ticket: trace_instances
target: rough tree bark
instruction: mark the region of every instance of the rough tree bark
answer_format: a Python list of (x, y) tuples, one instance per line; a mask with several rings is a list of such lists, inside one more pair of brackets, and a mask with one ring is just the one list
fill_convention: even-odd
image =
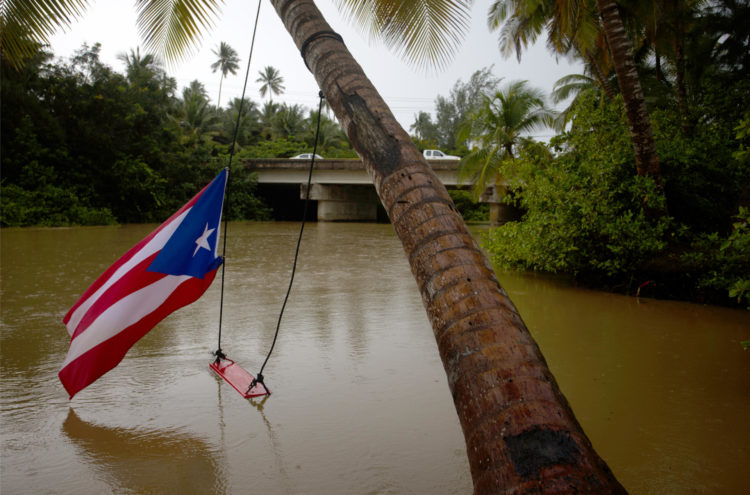
[(633, 54), (631, 45), (626, 33), (617, 4), (614, 0), (596, 0), (602, 20), (605, 35), (612, 57), (613, 64), (625, 105), (635, 156), (638, 175), (652, 177), (661, 190), (662, 184), (659, 162), (649, 116), (646, 107), (642, 89)]
[(625, 493), (603, 460), (597, 455), (558, 387), (538, 347), (458, 213), (447, 192), (342, 42), (335, 37), (312, 0), (271, 0), (274, 7), (299, 48), (325, 96), (366, 167), (409, 260), (433, 328), (465, 439), (476, 494), (550, 492)]

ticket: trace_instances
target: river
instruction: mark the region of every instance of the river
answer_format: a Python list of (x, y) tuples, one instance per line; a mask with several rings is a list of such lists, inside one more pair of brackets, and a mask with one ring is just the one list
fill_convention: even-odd
[[(3, 495), (96, 493), (463, 494), (473, 491), (464, 442), (432, 333), (402, 248), (389, 224), (307, 224), (296, 277), (277, 343), (263, 375), (274, 394), (265, 400), (245, 400), (207, 368), (217, 344), (219, 278), (199, 301), (172, 314), (132, 348), (119, 366), (69, 401), (56, 376), (67, 350), (68, 335), (60, 320), (89, 284), (120, 255), (148, 233), (154, 225), (51, 229), (5, 229), (0, 233), (1, 315), (0, 491)], [(746, 494), (750, 461), (750, 351), (743, 351), (739, 341), (750, 339), (750, 312), (687, 303), (640, 299), (573, 288), (546, 278), (502, 273), (499, 278), (520, 311), (590, 440), (624, 486), (633, 494)], [(228, 237), (222, 348), (249, 371), (256, 372), (268, 351), (289, 277), (298, 228), (297, 223), (230, 223)]]

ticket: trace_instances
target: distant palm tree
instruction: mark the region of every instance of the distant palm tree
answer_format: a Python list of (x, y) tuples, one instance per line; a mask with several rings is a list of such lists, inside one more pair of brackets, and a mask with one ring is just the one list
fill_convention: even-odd
[(222, 107), (220, 105), (223, 80), (228, 73), (236, 74), (239, 67), (239, 58), (236, 51), (229, 45), (225, 42), (222, 41), (217, 50), (211, 50), (219, 59), (211, 65), (212, 73), (220, 69), (221, 75), (219, 92), (217, 104), (217, 108)]
[(272, 137), (277, 138), (287, 139), (296, 137), (301, 138), (305, 130), (305, 119), (303, 107), (297, 104), (289, 105), (283, 103), (271, 120)]
[(209, 104), (207, 92), (203, 84), (194, 79), (189, 86), (183, 89), (182, 99), (178, 101), (175, 110), (176, 114), (169, 116), (182, 130), (183, 138), (183, 144), (194, 146), (213, 137), (216, 133), (217, 116)]
[(527, 81), (512, 81), (493, 94), (484, 97), (483, 102), (469, 114), (459, 127), (458, 137), (461, 141), (470, 139), (478, 144), (462, 161), (459, 171), (461, 177), (470, 178), (474, 185), (474, 197), (479, 197), (486, 188), (492, 185), (499, 186), (501, 179), (499, 172), (501, 164), (506, 160), (515, 158), (516, 147), (521, 143), (524, 133), (546, 125), (551, 125), (555, 117), (555, 112), (546, 107), (544, 94), (540, 89), (529, 87)]
[[(222, 126), (225, 139), (230, 140), (236, 132), (237, 136), (236, 144), (241, 147), (248, 144), (253, 135), (261, 133), (260, 114), (256, 103), (247, 98), (243, 101), (239, 98), (235, 98), (229, 101), (226, 111), (222, 113)], [(242, 114), (238, 121), (239, 110), (242, 106)]]
[(585, 74), (570, 74), (559, 79), (555, 83), (550, 95), (552, 102), (556, 104), (571, 99), (569, 105), (558, 116), (554, 124), (554, 129), (562, 131), (571, 120), (573, 116), (573, 111), (579, 101), (582, 94), (593, 91), (597, 91), (604, 97), (606, 97), (606, 93), (598, 83), (596, 78), (590, 76)]
[(269, 96), (269, 101), (272, 101), (272, 95), (279, 95), (283, 93), (285, 89), (283, 82), (283, 78), (277, 69), (271, 66), (266, 66), (264, 70), (259, 72), (260, 76), (256, 81), (262, 83), (262, 84), (259, 90), (261, 97), (265, 97), (267, 92)]
[(157, 74), (161, 71), (160, 65), (152, 53), (141, 56), (139, 46), (135, 50), (131, 49), (129, 53), (122, 53), (117, 55), (118, 59), (126, 64), (126, 75), (129, 81), (134, 84), (152, 79)]

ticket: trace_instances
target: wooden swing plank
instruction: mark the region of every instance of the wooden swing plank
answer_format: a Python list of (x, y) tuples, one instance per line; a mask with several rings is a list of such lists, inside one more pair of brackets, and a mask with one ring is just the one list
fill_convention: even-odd
[(257, 383), (251, 389), (250, 386), (255, 377), (230, 359), (223, 359), (215, 361), (210, 364), (211, 369), (213, 370), (226, 381), (245, 398), (257, 397), (270, 394), (263, 384)]

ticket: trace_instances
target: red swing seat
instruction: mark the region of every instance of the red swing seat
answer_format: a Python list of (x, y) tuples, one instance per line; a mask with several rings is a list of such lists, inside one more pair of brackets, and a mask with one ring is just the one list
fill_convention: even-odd
[(263, 383), (259, 382), (254, 383), (255, 377), (240, 366), (230, 359), (218, 359), (210, 364), (211, 369), (226, 381), (245, 398), (256, 397), (266, 395), (270, 395), (270, 393)]

